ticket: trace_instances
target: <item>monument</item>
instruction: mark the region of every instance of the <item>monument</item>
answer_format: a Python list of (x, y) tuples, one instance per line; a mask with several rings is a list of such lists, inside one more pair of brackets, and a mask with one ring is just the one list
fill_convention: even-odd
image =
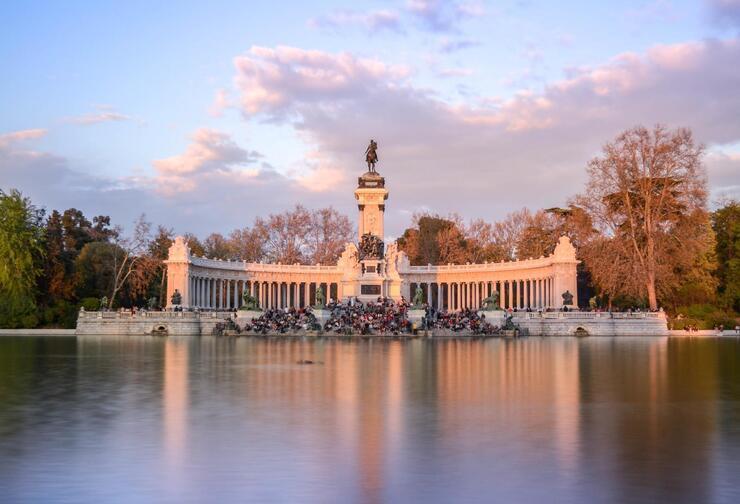
[[(577, 307), (576, 270), (577, 261), (574, 248), (566, 236), (561, 237), (552, 255), (508, 262), (460, 265), (411, 265), (407, 256), (394, 242), (385, 243), (385, 215), (389, 193), (384, 176), (379, 173), (379, 144), (371, 139), (365, 151), (366, 171), (358, 177), (354, 195), (358, 208), (356, 241), (347, 244), (335, 265), (286, 265), (227, 261), (193, 256), (184, 237), (177, 237), (170, 249), (167, 261), (167, 282), (169, 306), (174, 306), (173, 295), (177, 291), (182, 309), (195, 308), (212, 310), (240, 308), (246, 304), (264, 309), (294, 307), (299, 308), (320, 305), (328, 300), (373, 302), (382, 297), (397, 301), (423, 299), (428, 306), (437, 310), (487, 309), (559, 309), (567, 302)], [(567, 291), (572, 297), (564, 298), (559, 294)]]
[[(260, 314), (257, 310), (313, 307), (317, 322), (323, 324), (331, 312), (322, 309), (326, 300), (373, 302), (380, 298), (411, 301), (419, 308), (442, 311), (482, 310), (487, 321), (499, 326), (506, 326), (505, 311), (522, 330), (533, 335), (603, 334), (610, 335), (663, 334), (667, 327), (664, 313), (614, 314), (578, 313), (576, 273), (577, 260), (575, 249), (567, 236), (561, 236), (552, 255), (505, 262), (457, 265), (411, 265), (408, 258), (395, 242), (385, 243), (385, 211), (389, 194), (385, 178), (375, 169), (379, 161), (377, 142), (372, 139), (364, 154), (368, 170), (359, 177), (354, 194), (358, 207), (357, 240), (347, 244), (335, 265), (266, 264), (212, 259), (193, 255), (184, 236), (176, 237), (166, 260), (168, 309), (177, 307), (177, 311), (147, 314), (137, 317), (109, 316), (100, 312), (81, 312), (78, 318), (78, 334), (148, 334), (165, 328), (170, 335), (210, 334), (223, 317), (231, 317), (231, 310), (241, 309), (238, 316), (247, 319)], [(418, 325), (426, 311), (409, 309), (408, 319)]]

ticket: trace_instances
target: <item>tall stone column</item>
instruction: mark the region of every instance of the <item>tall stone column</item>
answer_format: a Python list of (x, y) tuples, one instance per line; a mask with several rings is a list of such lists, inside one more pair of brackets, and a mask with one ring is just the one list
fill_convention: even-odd
[(191, 307), (197, 307), (198, 299), (198, 277), (193, 275), (192, 279), (191, 292)]
[(203, 277), (198, 277), (197, 290), (197, 306), (202, 309), (203, 303)]
[(230, 304), (231, 296), (231, 280), (227, 279), (225, 280), (224, 280), (226, 288), (226, 292), (225, 299), (224, 308), (229, 309), (231, 308)]
[(224, 307), (224, 292), (225, 288), (223, 279), (219, 279), (218, 282), (217, 293), (218, 291), (218, 309), (223, 309)]
[(542, 293), (542, 279), (538, 277), (537, 282), (537, 300), (538, 308), (544, 308), (545, 304), (542, 298), (543, 298)]

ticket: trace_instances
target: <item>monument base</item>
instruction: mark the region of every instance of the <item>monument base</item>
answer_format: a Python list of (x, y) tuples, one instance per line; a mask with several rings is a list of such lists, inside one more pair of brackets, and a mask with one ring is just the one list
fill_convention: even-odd
[(319, 309), (313, 308), (312, 312), (315, 317), (318, 324), (323, 328), (325, 324), (331, 316), (331, 311), (324, 309)]
[(420, 329), (422, 325), (422, 321), (427, 311), (423, 309), (412, 309), (407, 310), (407, 318), (413, 325), (416, 329)]

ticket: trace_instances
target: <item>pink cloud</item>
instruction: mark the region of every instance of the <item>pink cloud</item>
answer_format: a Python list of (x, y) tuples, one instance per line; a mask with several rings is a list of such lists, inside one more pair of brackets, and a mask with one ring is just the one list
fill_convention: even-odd
[(242, 110), (249, 115), (263, 112), (278, 116), (295, 102), (323, 104), (344, 98), (352, 98), (359, 88), (370, 89), (398, 81), (408, 75), (408, 69), (401, 66), (388, 65), (378, 60), (358, 58), (348, 53), (333, 54), (315, 50), (307, 50), (279, 45), (276, 49), (256, 46), (251, 48), (248, 54), (236, 57), (233, 62), (237, 71), (235, 83), (241, 94)]
[(40, 138), (44, 136), (48, 133), (48, 129), (36, 128), (32, 129), (21, 130), (0, 134), (0, 148), (6, 148), (13, 144), (27, 140)]
[(624, 53), (599, 66), (576, 69), (565, 79), (548, 84), (541, 93), (523, 92), (504, 100), (493, 97), (473, 102), (452, 105), (408, 81), (409, 69), (400, 74), (389, 70), (393, 66), (376, 60), (368, 67), (351, 55), (299, 49), (253, 49), (237, 69), (236, 83), (245, 117), (262, 116), (293, 125), (302, 137), (321, 151), (331, 165), (344, 172), (343, 185), (336, 190), (351, 193), (352, 175), (364, 170), (362, 153), (370, 137), (380, 142), (379, 171), (385, 175), (401, 208), (389, 204), (389, 212), (412, 211), (419, 208), (434, 208), (443, 213), (454, 211), (473, 216), (494, 217), (525, 205), (535, 207), (559, 205), (578, 190), (585, 179), (585, 165), (604, 143), (624, 129), (640, 123), (691, 127), (699, 140), (709, 144), (740, 141), (740, 66), (740, 46), (735, 39), (657, 46), (643, 54)]
[(161, 192), (168, 194), (179, 191), (192, 191), (197, 187), (199, 178), (215, 172), (226, 172), (230, 173), (234, 170), (245, 167), (261, 156), (257, 152), (244, 150), (234, 142), (229, 135), (218, 131), (206, 128), (202, 128), (195, 131), (191, 137), (191, 141), (183, 154), (153, 161), (153, 165), (158, 174), (157, 181)]

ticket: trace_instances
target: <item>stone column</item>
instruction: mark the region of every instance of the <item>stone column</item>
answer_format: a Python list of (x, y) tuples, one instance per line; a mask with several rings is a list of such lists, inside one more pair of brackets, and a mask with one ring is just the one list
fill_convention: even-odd
[(217, 310), (220, 306), (219, 293), (219, 289), (220, 279), (214, 279), (213, 282), (213, 308)]
[(543, 294), (543, 283), (541, 278), (539, 279), (538, 280), (538, 305), (539, 309), (544, 307)]
[(524, 284), (523, 280), (517, 280), (517, 308), (522, 310), (523, 306), (523, 284)]
[(437, 302), (436, 307), (437, 311), (442, 310), (443, 301), (442, 294), (442, 284), (439, 282), (437, 282)]
[(197, 307), (198, 299), (198, 277), (194, 277), (193, 280), (193, 286), (192, 293), (193, 291), (192, 301), (192, 305), (193, 307)]

